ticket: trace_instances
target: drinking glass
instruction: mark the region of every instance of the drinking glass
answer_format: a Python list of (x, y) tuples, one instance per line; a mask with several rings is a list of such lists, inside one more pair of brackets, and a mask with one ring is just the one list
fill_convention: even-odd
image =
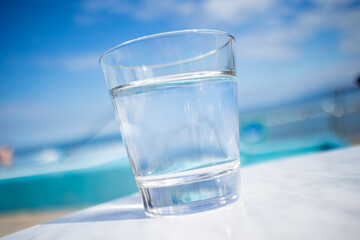
[(112, 99), (120, 129), (127, 151), (146, 213), (150, 215), (167, 215), (189, 213), (217, 207), (231, 202), (239, 197), (240, 179), (239, 136), (237, 89), (234, 49), (234, 37), (225, 32), (213, 30), (182, 30), (143, 37), (123, 43), (105, 52), (100, 59), (100, 64)]

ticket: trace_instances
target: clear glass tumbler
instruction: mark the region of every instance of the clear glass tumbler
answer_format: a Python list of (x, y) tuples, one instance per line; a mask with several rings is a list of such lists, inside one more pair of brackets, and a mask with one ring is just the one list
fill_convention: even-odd
[(184, 30), (147, 36), (123, 43), (105, 52), (100, 59), (100, 64), (115, 107), (118, 122), (147, 215), (168, 215), (195, 212), (224, 205), (238, 198), (240, 185), (240, 172), (237, 85), (234, 52), (234, 37), (227, 33), (213, 30)]

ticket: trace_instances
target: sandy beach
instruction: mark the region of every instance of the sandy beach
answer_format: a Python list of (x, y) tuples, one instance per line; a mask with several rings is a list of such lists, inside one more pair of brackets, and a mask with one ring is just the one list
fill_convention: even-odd
[(0, 214), (0, 238), (5, 236), (29, 227), (49, 221), (56, 218), (66, 215), (78, 210), (79, 209), (68, 209), (64, 210), (40, 211), (25, 212), (9, 213)]

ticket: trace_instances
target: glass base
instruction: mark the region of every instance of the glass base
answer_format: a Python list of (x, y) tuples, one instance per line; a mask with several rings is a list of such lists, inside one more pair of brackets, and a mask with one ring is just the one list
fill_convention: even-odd
[(240, 166), (237, 167), (223, 173), (214, 175), (209, 174), (209, 178), (202, 178), (201, 181), (171, 185), (156, 187), (149, 187), (139, 186), (139, 190), (142, 198), (146, 214), (150, 216), (163, 215), (172, 215), (185, 214), (203, 211), (219, 207), (235, 201), (240, 196)]

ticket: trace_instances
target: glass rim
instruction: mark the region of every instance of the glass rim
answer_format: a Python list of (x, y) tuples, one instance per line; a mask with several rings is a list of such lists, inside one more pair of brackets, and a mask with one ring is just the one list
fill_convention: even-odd
[[(148, 35), (130, 40), (117, 45), (104, 52), (99, 59), (99, 64), (103, 63), (109, 66), (118, 68), (131, 69), (155, 68), (168, 66), (175, 65), (191, 61), (205, 57), (211, 55), (225, 47), (231, 40), (235, 41), (235, 39), (230, 33), (223, 31), (219, 30), (205, 29), (186, 29), (184, 30), (170, 31), (166, 32)], [(217, 48), (203, 54), (188, 59), (162, 64), (155, 65), (133, 66), (127, 66), (111, 64), (104, 61), (103, 58), (112, 52), (117, 50), (130, 44), (138, 42), (145, 40), (157, 38), (167, 36), (176, 36), (190, 34), (190, 33), (201, 34), (207, 34), (220, 35), (229, 37), (229, 41)]]

